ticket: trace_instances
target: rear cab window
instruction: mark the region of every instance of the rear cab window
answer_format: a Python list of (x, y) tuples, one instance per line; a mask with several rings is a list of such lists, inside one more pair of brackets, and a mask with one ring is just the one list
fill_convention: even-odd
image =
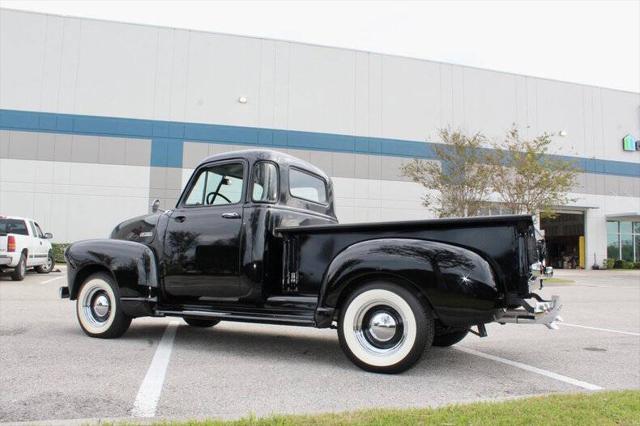
[(14, 219), (0, 218), (0, 234), (10, 234), (23, 235), (28, 236), (29, 234), (25, 221), (20, 219)]
[(289, 189), (291, 196), (324, 205), (327, 205), (327, 190), (326, 183), (322, 178), (307, 172), (293, 168), (291, 168), (289, 172)]

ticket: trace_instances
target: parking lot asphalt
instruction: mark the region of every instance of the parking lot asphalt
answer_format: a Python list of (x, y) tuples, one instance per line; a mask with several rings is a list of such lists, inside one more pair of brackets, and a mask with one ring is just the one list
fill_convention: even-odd
[[(558, 295), (562, 298), (564, 323), (556, 331), (537, 325), (488, 325), (488, 338), (469, 336), (453, 348), (430, 348), (416, 367), (400, 375), (381, 375), (364, 372), (353, 365), (340, 351), (335, 330), (222, 322), (212, 329), (192, 329), (176, 318), (137, 318), (123, 338), (108, 340), (87, 338), (78, 326), (73, 303), (57, 298), (58, 287), (65, 285), (65, 273), (43, 275), (29, 273), (23, 282), (12, 282), (8, 276), (0, 276), (0, 422), (66, 421), (70, 419), (131, 418), (142, 385), (157, 384), (159, 400), (151, 405), (156, 418), (234, 418), (252, 414), (259, 416), (275, 413), (307, 413), (389, 407), (419, 407), (551, 393), (640, 388), (640, 271), (557, 271), (556, 276), (576, 281), (572, 283), (548, 283), (542, 291), (543, 296)], [(170, 322), (178, 323), (174, 340), (162, 338)]]

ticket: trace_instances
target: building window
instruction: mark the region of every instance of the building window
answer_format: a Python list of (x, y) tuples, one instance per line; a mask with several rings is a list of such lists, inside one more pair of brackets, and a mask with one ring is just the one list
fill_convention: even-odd
[(619, 259), (629, 261), (640, 261), (640, 222), (620, 221), (607, 221), (607, 257), (613, 259)]

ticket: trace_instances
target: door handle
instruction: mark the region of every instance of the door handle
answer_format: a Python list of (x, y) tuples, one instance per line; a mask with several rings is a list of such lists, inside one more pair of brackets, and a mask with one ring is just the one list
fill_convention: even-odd
[(177, 216), (173, 219), (176, 221), (180, 223), (184, 222), (186, 219), (186, 217), (184, 216)]
[(240, 214), (236, 212), (229, 212), (225, 213), (222, 213), (222, 217), (226, 219), (238, 219), (240, 218)]

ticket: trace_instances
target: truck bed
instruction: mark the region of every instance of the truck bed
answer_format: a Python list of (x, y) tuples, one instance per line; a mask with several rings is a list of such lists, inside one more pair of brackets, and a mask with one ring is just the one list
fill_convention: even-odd
[(447, 243), (472, 250), (490, 262), (498, 282), (502, 284), (506, 292), (517, 294), (528, 294), (528, 282), (527, 278), (529, 259), (519, 257), (518, 253), (527, 253), (527, 242), (518, 236), (534, 230), (531, 215), (505, 215), (480, 217), (436, 219), (409, 221), (316, 225), (292, 227), (283, 227), (275, 229), (284, 237), (286, 247), (288, 240), (295, 240), (294, 245), (299, 252), (298, 267), (302, 274), (300, 286), (303, 290), (306, 286), (304, 280), (312, 280), (319, 279), (324, 271), (318, 270), (318, 266), (327, 266), (305, 253), (319, 253), (327, 262), (343, 249), (361, 241), (383, 238), (396, 238), (419, 239)]

